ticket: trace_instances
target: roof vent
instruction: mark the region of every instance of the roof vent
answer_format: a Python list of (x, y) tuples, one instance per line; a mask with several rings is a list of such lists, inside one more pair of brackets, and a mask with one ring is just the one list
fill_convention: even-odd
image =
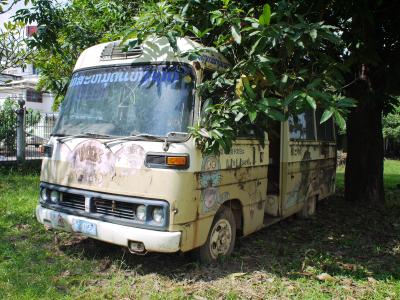
[(140, 57), (143, 53), (143, 50), (141, 46), (136, 46), (131, 48), (125, 49), (124, 50), (125, 47), (120, 46), (120, 42), (111, 42), (105, 46), (101, 54), (100, 59), (100, 60), (104, 61), (109, 60), (116, 60), (134, 58)]

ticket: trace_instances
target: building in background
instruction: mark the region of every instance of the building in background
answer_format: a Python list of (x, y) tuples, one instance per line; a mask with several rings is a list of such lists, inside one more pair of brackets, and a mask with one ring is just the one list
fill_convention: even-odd
[[(52, 107), (54, 102), (54, 96), (50, 93), (43, 91), (37, 91), (36, 88), (39, 78), (39, 73), (33, 64), (28, 64), (24, 67), (10, 68), (4, 71), (0, 75), (0, 105), (8, 98), (14, 99), (16, 100), (21, 99), (25, 100), (27, 109), (28, 108), (40, 111), (42, 113), (53, 113)], [(31, 26), (26, 26), (26, 33), (27, 37), (31, 37), (37, 30), (37, 26)]]

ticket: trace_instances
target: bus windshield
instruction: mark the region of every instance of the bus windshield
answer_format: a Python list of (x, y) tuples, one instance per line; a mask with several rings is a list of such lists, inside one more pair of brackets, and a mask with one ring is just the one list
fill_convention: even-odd
[(142, 134), (165, 136), (170, 132), (186, 132), (192, 121), (194, 101), (194, 75), (191, 68), (185, 65), (171, 64), (167, 65), (124, 66), (107, 67), (78, 71), (73, 76), (61, 108), (60, 116), (52, 135), (77, 135), (86, 133), (115, 136), (130, 136)]

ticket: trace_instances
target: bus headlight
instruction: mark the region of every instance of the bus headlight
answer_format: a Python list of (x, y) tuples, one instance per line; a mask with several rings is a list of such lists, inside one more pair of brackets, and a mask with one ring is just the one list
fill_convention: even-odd
[(162, 223), (164, 219), (164, 209), (159, 207), (157, 207), (153, 209), (152, 216), (154, 221), (158, 223)]
[(139, 221), (145, 221), (146, 217), (146, 209), (145, 205), (139, 205), (136, 209), (136, 216)]
[(48, 194), (48, 190), (46, 188), (42, 188), (40, 194), (41, 202), (47, 202), (49, 198)]
[(50, 193), (50, 201), (53, 203), (58, 203), (60, 198), (60, 193), (58, 191), (54, 190), (53, 189)]

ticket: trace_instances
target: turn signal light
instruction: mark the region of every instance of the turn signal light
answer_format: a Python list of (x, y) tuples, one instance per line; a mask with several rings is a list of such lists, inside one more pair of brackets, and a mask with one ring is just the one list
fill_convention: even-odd
[(187, 164), (187, 157), (185, 156), (167, 156), (166, 159), (166, 164), (170, 166), (186, 166)]
[(157, 153), (148, 153), (146, 156), (145, 165), (150, 168), (161, 168), (182, 169), (186, 169), (188, 168), (190, 163), (190, 159), (188, 154), (177, 154)]
[(46, 157), (51, 157), (52, 155), (52, 151), (53, 149), (51, 145), (41, 145), (40, 144), (39, 149), (40, 154)]

